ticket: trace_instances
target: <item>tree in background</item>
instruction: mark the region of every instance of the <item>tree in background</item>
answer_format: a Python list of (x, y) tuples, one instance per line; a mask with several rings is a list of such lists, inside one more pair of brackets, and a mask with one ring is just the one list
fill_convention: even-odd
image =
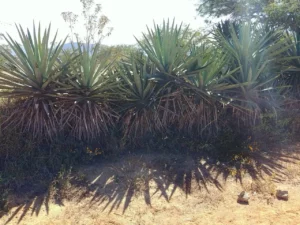
[(69, 24), (68, 25), (70, 30), (70, 36), (69, 36), (71, 41), (74, 42), (74, 36), (77, 37), (78, 37), (78, 34), (76, 33), (74, 33), (74, 29), (76, 24), (78, 20), (78, 15), (73, 13), (74, 12), (62, 12), (62, 14), (61, 14), (65, 22)]
[(198, 5), (197, 10), (200, 16), (207, 16), (210, 18), (219, 18), (224, 16), (228, 17), (232, 20), (248, 20), (254, 17), (259, 17), (264, 18), (265, 16), (264, 12), (264, 8), (271, 0), (200, 0)]
[(214, 18), (226, 17), (233, 21), (248, 21), (252, 19), (256, 20), (258, 22), (268, 24), (272, 26), (282, 26), (290, 29), (299, 33), (300, 25), (300, 0), (281, 0), (277, 1), (271, 0), (200, 0), (197, 9), (200, 16), (206, 16), (211, 19)]
[(272, 2), (266, 5), (264, 9), (268, 19), (267, 21), (272, 25), (275, 26), (283, 26), (284, 28), (288, 28), (295, 32), (299, 34), (300, 32), (300, 1), (298, 0), (283, 0), (278, 3), (279, 2)]
[(109, 20), (107, 16), (101, 14), (102, 8), (101, 4), (96, 4), (94, 0), (79, 0), (82, 4), (82, 14), (84, 21), (85, 34), (82, 38), (78, 33), (75, 33), (75, 28), (78, 22), (79, 15), (72, 12), (62, 12), (62, 16), (66, 23), (68, 23), (71, 32), (70, 37), (71, 41), (73, 41), (74, 37), (82, 42), (87, 43), (96, 43), (101, 42), (102, 39), (110, 35), (113, 29), (112, 27), (107, 27)]

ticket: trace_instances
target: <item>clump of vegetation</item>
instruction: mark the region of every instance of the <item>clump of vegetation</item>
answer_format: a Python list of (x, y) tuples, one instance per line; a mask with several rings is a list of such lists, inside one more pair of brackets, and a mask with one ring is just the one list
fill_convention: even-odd
[[(2, 49), (2, 54), (8, 62), (2, 67), (0, 79), (2, 90), (1, 97), (11, 99), (3, 114), (1, 123), (3, 130), (14, 128), (22, 132), (30, 132), (39, 139), (48, 139), (71, 136), (80, 140), (104, 140), (109, 136), (118, 132), (126, 139), (142, 138), (144, 135), (151, 134), (163, 135), (175, 128), (179, 133), (210, 138), (217, 134), (223, 122), (230, 118), (235, 118), (241, 126), (250, 126), (260, 122), (262, 114), (273, 114), (283, 109), (290, 92), (282, 92), (282, 84), (286, 80), (280, 77), (281, 71), (286, 71), (286, 64), (291, 57), (281, 57), (295, 45), (282, 31), (267, 31), (262, 27), (249, 23), (241, 23), (238, 27), (225, 23), (215, 31), (213, 38), (204, 38), (195, 42), (188, 29), (167, 20), (162, 26), (155, 25), (153, 30), (149, 29), (143, 40), (137, 40), (142, 51), (132, 52), (128, 60), (112, 63), (108, 56), (99, 54), (101, 50), (99, 44), (73, 44), (72, 53), (65, 53), (61, 50), (65, 40), (55, 45), (56, 39), (50, 41), (50, 27), (42, 34), (40, 26), (26, 33), (19, 26), (21, 45), (7, 35), (6, 39), (12, 51)], [(274, 66), (275, 61), (279, 66)]]
[[(1, 108), (0, 188), (4, 190), (14, 191), (30, 189), (39, 192), (46, 191), (50, 186), (58, 188), (69, 184), (60, 182), (52, 184), (58, 175), (60, 181), (70, 167), (93, 158), (127, 150), (133, 151), (141, 149), (190, 153), (203, 152), (215, 156), (216, 160), (235, 164), (248, 163), (249, 155), (258, 150), (260, 136), (271, 142), (286, 140), (299, 133), (299, 122), (297, 126), (294, 121), (299, 120), (299, 79), (293, 79), (298, 75), (299, 67), (298, 58), (294, 55), (298, 42), (289, 38), (290, 31), (268, 29), (265, 27), (247, 22), (237, 24), (225, 23), (216, 28), (212, 36), (197, 37), (187, 28), (165, 20), (162, 25), (155, 24), (153, 29), (149, 28), (143, 39), (137, 40), (140, 49), (132, 49), (127, 56), (115, 61), (107, 54), (102, 54), (100, 43), (73, 43), (71, 51), (63, 51), (64, 40), (57, 42), (55, 37), (50, 41), (50, 27), (43, 32), (41, 26), (34, 27), (32, 32), (25, 32), (21, 26), (17, 27), (21, 42), (19, 43), (9, 36), (5, 38), (11, 50), (1, 49), (1, 54), (6, 61), (0, 68), (0, 97), (6, 99)], [(1, 192), (0, 205), (5, 208), (5, 192)], [(38, 187), (33, 189), (31, 183)], [(287, 110), (293, 113), (286, 114)]]

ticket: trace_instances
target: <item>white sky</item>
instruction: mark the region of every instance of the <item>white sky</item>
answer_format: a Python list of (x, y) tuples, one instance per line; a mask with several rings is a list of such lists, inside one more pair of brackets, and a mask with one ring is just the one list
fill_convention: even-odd
[[(102, 3), (102, 13), (108, 17), (111, 21), (109, 25), (114, 28), (112, 35), (105, 39), (103, 43), (108, 45), (123, 44), (136, 44), (133, 35), (140, 37), (142, 32), (146, 31), (146, 25), (152, 26), (154, 19), (156, 23), (160, 23), (165, 19), (172, 19), (175, 17), (178, 23), (183, 22), (190, 25), (190, 27), (195, 29), (203, 27), (204, 22), (195, 12), (197, 0), (95, 0), (96, 3)], [(0, 32), (7, 32), (13, 36), (17, 34), (13, 23), (20, 23), (24, 27), (32, 28), (33, 21), (42, 23), (43, 28), (51, 22), (53, 34), (57, 28), (61, 39), (69, 33), (68, 25), (64, 21), (61, 16), (61, 12), (67, 11), (71, 11), (77, 14), (81, 14), (81, 5), (80, 0), (0, 0), (1, 4), (0, 13)]]

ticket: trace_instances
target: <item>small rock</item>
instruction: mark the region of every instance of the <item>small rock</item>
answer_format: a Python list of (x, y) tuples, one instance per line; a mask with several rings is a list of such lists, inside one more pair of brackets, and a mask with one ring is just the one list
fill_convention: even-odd
[(276, 195), (276, 196), (278, 199), (287, 201), (288, 199), (288, 191), (277, 190)]
[(239, 203), (243, 203), (246, 204), (244, 203), (248, 204), (249, 202), (250, 197), (249, 193), (248, 193), (244, 191), (243, 192), (242, 191), (238, 197), (238, 201)]

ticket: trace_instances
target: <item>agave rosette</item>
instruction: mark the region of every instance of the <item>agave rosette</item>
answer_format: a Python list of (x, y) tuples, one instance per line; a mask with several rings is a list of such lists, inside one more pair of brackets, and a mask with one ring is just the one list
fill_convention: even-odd
[(29, 131), (35, 135), (41, 137), (46, 136), (50, 137), (56, 134), (60, 129), (57, 109), (55, 106), (56, 97), (57, 93), (60, 88), (55, 81), (65, 72), (68, 65), (60, 62), (58, 59), (63, 47), (65, 40), (56, 43), (57, 32), (51, 41), (50, 36), (51, 25), (42, 33), (40, 24), (37, 31), (33, 25), (33, 32), (28, 31), (26, 33), (21, 26), (17, 26), (19, 37), (21, 42), (19, 43), (12, 39), (10, 35), (6, 35), (5, 39), (11, 51), (4, 49), (0, 50), (2, 55), (7, 61), (0, 69), (0, 79), (1, 97), (6, 98), (15, 99), (15, 104), (11, 106), (10, 114), (2, 121), (2, 126), (5, 130), (9, 126), (14, 126), (22, 130)]
[(241, 118), (244, 114), (246, 119), (256, 120), (261, 111), (271, 109), (276, 105), (273, 100), (276, 98), (277, 92), (273, 86), (274, 80), (278, 78), (280, 73), (280, 68), (274, 64), (279, 59), (277, 58), (289, 48), (283, 38), (281, 30), (273, 31), (267, 31), (263, 28), (250, 23), (241, 23), (238, 30), (230, 23), (229, 28), (230, 35), (227, 37), (217, 30), (215, 37), (219, 45), (223, 50), (223, 51), (228, 53), (233, 62), (239, 69), (227, 81), (231, 84), (239, 86), (232, 90), (227, 92), (227, 97), (231, 99), (230, 104), (238, 113)]
[(108, 63), (109, 56), (98, 58), (99, 48), (99, 44), (94, 45), (77, 43), (77, 46), (73, 45), (73, 50), (77, 56), (73, 63), (70, 65), (70, 69), (65, 81), (63, 82), (68, 90), (67, 95), (60, 97), (64, 103), (64, 107), (66, 112), (65, 116), (63, 120), (68, 130), (70, 130), (71, 134), (77, 138), (87, 140), (104, 137), (109, 133), (111, 127), (114, 126), (114, 122), (117, 117), (117, 114), (111, 106), (111, 102), (114, 98), (115, 93), (114, 90), (118, 84), (116, 79), (111, 71), (111, 62)]

